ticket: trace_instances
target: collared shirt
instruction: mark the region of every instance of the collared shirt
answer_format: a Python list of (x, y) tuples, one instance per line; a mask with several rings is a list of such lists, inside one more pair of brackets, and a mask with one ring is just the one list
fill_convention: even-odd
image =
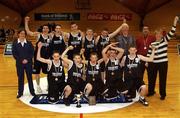
[(22, 42), (18, 37), (18, 43), (21, 43), (22, 47), (24, 47), (24, 44), (28, 42), (27, 41), (25, 38)]
[(155, 37), (156, 36), (148, 35), (146, 38), (142, 36), (139, 36), (136, 40), (137, 54), (140, 54), (146, 56), (149, 48), (149, 45), (156, 40)]

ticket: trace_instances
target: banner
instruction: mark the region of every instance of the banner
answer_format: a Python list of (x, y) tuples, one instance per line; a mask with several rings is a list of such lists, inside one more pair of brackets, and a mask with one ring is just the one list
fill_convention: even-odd
[(100, 21), (104, 20), (107, 21), (123, 21), (124, 17), (126, 20), (132, 20), (132, 14), (130, 13), (88, 13), (87, 16), (87, 20), (91, 20)]
[(9, 42), (5, 44), (4, 53), (4, 55), (12, 55), (12, 42)]
[(80, 13), (35, 13), (34, 16), (35, 20), (40, 21), (67, 21), (80, 20)]

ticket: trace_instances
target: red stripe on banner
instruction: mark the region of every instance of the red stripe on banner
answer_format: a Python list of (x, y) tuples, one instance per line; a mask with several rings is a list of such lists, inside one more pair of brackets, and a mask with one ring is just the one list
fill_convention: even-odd
[(83, 114), (81, 112), (80, 114), (80, 118), (83, 118)]

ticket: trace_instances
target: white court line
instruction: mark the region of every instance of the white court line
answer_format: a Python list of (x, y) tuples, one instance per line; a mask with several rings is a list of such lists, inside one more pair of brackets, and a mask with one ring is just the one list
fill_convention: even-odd
[[(31, 104), (29, 103), (32, 98), (34, 98), (30, 95), (28, 85), (26, 82), (24, 89), (24, 95), (19, 99), (25, 104), (35, 108), (47, 111), (63, 113), (78, 113), (76, 114), (83, 113), (91, 113), (104, 112), (118, 109), (129, 106), (130, 105), (134, 103), (138, 100), (138, 97), (137, 97), (132, 101), (134, 102), (128, 103), (113, 103), (101, 104), (97, 104), (94, 106), (90, 106), (87, 104), (81, 104), (82, 107), (80, 108), (76, 108), (76, 104), (72, 104), (69, 106), (68, 107), (63, 104), (54, 104), (56, 105), (50, 104)], [(41, 78), (40, 83), (41, 81), (40, 85), (43, 91), (43, 94), (45, 94), (47, 93), (46, 88), (47, 90), (47, 78), (45, 77), (43, 78)], [(36, 87), (37, 85), (35, 80), (33, 81), (35, 90), (36, 92)]]

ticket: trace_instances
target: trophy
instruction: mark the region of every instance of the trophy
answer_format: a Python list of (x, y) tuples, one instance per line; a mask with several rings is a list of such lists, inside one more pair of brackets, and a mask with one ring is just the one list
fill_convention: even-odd
[(89, 105), (96, 105), (96, 96), (89, 96)]
[(81, 104), (80, 103), (82, 95), (80, 94), (75, 94), (75, 97), (77, 101), (77, 103), (76, 107), (79, 108), (81, 107)]

